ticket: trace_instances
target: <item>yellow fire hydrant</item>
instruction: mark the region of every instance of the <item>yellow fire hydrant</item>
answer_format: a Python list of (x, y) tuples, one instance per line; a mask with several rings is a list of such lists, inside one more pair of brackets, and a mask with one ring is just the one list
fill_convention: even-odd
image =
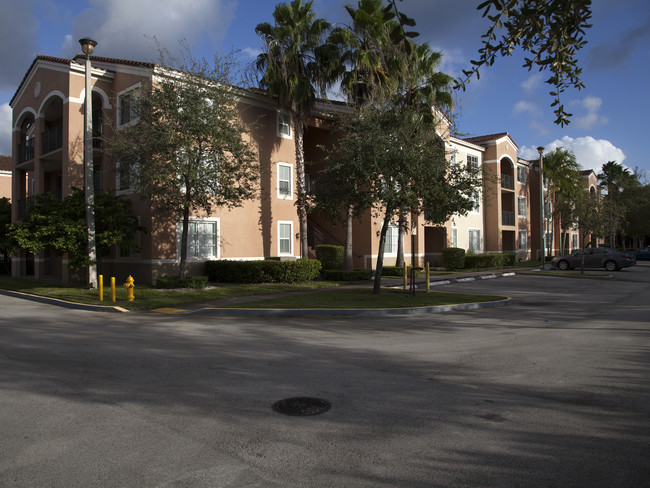
[(133, 301), (134, 299), (134, 280), (133, 278), (130, 274), (123, 286), (127, 289), (127, 300), (129, 301)]

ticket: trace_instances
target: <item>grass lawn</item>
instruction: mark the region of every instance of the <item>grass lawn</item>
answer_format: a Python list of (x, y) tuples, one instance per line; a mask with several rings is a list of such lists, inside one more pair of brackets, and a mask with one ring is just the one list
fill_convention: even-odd
[[(353, 308), (404, 308), (456, 304), (499, 300), (505, 298), (498, 296), (476, 295), (449, 293), (435, 291), (427, 294), (419, 290), (415, 295), (401, 290), (383, 289), (381, 295), (373, 295), (371, 282), (366, 288), (344, 287), (331, 290), (340, 283), (322, 281), (300, 284), (218, 284), (203, 290), (160, 290), (147, 285), (136, 286), (134, 291), (135, 301), (129, 302), (126, 298), (126, 290), (120, 284), (116, 286), (116, 302), (111, 302), (111, 292), (110, 285), (104, 287), (104, 301), (100, 303), (98, 290), (88, 290), (81, 287), (64, 286), (58, 283), (0, 276), (0, 289), (9, 290), (78, 303), (111, 306), (118, 306), (131, 310), (149, 310), (168, 307), (181, 307), (185, 304), (214, 301), (227, 298), (280, 293), (279, 297), (227, 306), (231, 308), (305, 308), (343, 309)], [(282, 294), (284, 292), (305, 292), (301, 293)], [(318, 291), (326, 287), (331, 289)]]
[(449, 293), (436, 291), (428, 293), (419, 290), (415, 295), (411, 292), (391, 289), (382, 289), (380, 296), (373, 294), (371, 286), (367, 288), (347, 288), (280, 296), (256, 301), (224, 306), (224, 308), (259, 308), (282, 309), (342, 309), (385, 308), (405, 308), (435, 306), (504, 300), (506, 298), (501, 296)]
[(304, 284), (221, 284), (201, 290), (167, 290), (157, 289), (149, 285), (136, 285), (134, 291), (135, 301), (129, 302), (126, 298), (127, 294), (126, 289), (122, 287), (122, 283), (116, 283), (116, 303), (111, 302), (111, 292), (110, 283), (104, 286), (104, 302), (99, 302), (99, 294), (97, 290), (88, 290), (81, 287), (64, 286), (55, 282), (38, 281), (0, 276), (0, 289), (14, 291), (79, 303), (96, 305), (117, 306), (131, 310), (148, 310), (166, 307), (178, 307), (184, 304), (216, 300), (233, 297), (306, 290), (311, 290), (325, 287), (336, 286), (334, 282), (315, 282)]

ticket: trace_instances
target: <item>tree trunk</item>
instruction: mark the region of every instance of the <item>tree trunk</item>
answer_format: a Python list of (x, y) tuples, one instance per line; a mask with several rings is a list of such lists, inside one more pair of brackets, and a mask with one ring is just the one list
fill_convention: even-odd
[(396, 267), (403, 267), (405, 261), (404, 258), (404, 236), (406, 228), (407, 222), (406, 217), (406, 213), (403, 209), (400, 210), (398, 227), (398, 242), (396, 262)]
[(306, 197), (306, 188), (304, 152), (304, 126), (302, 113), (297, 113), (294, 122), (295, 147), (296, 157), (297, 189), (297, 198), (296, 202), (300, 228), (300, 237), (301, 257), (305, 258), (309, 258), (308, 239), (307, 206)]
[(344, 265), (343, 267), (345, 271), (354, 271), (353, 246), (353, 232), (352, 228), (353, 224), (353, 208), (350, 204), (347, 209), (346, 228), (345, 242), (344, 257)]
[(381, 279), (383, 264), (384, 254), (384, 250), (387, 232), (390, 223), (391, 217), (392, 212), (387, 211), (383, 221), (380, 236), (378, 255), (377, 259), (373, 291), (374, 294), (380, 294), (381, 288)]
[(187, 273), (187, 254), (188, 246), (189, 224), (189, 217), (190, 209), (188, 205), (185, 205), (183, 209), (183, 219), (181, 239), (181, 251), (179, 272), (179, 276), (182, 280), (186, 277)]

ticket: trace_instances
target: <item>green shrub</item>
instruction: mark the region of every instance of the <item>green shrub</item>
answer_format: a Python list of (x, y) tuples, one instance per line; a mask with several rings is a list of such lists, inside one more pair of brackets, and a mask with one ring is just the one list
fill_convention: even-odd
[(155, 286), (156, 288), (167, 289), (181, 288), (196, 289), (202, 289), (206, 287), (208, 283), (208, 276), (189, 276), (183, 279), (177, 276), (162, 276), (157, 279)]
[(516, 260), (516, 253), (504, 253), (502, 254), (483, 254), (465, 257), (465, 267), (470, 269), (485, 268), (497, 268), (505, 266), (511, 266), (515, 264)]
[(320, 260), (298, 259), (293, 261), (264, 260), (250, 261), (240, 261), (222, 260), (206, 262), (206, 272), (210, 282), (251, 283), (297, 283), (310, 281), (318, 277), (321, 269)]
[(369, 280), (372, 278), (373, 274), (372, 270), (362, 269), (351, 271), (325, 269), (322, 272), (322, 277), (327, 280), (336, 281), (356, 281)]
[(442, 251), (442, 257), (443, 265), (446, 269), (451, 270), (461, 269), (465, 267), (468, 258), (465, 254), (465, 250), (461, 248), (451, 247), (449, 248), (444, 248)]
[(344, 247), (335, 245), (320, 245), (315, 247), (316, 259), (320, 261), (324, 270), (333, 270), (342, 269), (344, 260)]
[[(382, 276), (401, 277), (403, 277), (404, 273), (404, 271), (403, 267), (395, 266), (383, 266), (382, 269)], [(411, 267), (407, 265), (407, 276), (410, 271)]]

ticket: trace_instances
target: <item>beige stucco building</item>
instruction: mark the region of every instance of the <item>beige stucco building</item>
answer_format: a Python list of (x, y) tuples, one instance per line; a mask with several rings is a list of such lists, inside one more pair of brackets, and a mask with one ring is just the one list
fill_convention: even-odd
[[(271, 258), (292, 259), (300, 257), (300, 229), (295, 205), (297, 184), (295, 146), (290, 115), (281, 112), (265, 94), (257, 90), (240, 90), (239, 104), (242, 121), (249, 123), (255, 121), (250, 136), (258, 152), (261, 177), (256, 197), (231, 210), (218, 209), (210, 215), (196, 214), (190, 220), (188, 261), (190, 273), (202, 274), (205, 260), (214, 259), (250, 260)], [(442, 226), (430, 226), (421, 215), (408, 223), (409, 231), (403, 245), (405, 260), (442, 265), (442, 248), (453, 246), (477, 253), (515, 252), (520, 261), (536, 257), (535, 214), (540, 212), (535, 184), (537, 176), (535, 164), (517, 157), (518, 147), (507, 132), (464, 139), (450, 136), (450, 121), (441, 115), (438, 130), (451, 160), (482, 169), (484, 176), (481, 195), (474, 210), (465, 215), (455, 215)], [(49, 193), (63, 199), (73, 187), (83, 188), (85, 56), (79, 55), (71, 60), (39, 55), (31, 65), (12, 100), (13, 155), (11, 161), (13, 221), (22, 219), (34, 195)], [(116, 248), (99, 262), (99, 273), (122, 280), (130, 274), (140, 283), (153, 283), (159, 276), (177, 274), (180, 254), (180, 219), (176, 216), (163, 216), (133, 190), (125, 179), (119, 177), (118, 164), (107, 157), (102, 141), (113, 131), (138, 121), (128, 102), (143, 88), (165, 74), (161, 67), (154, 64), (92, 56), (93, 157), (95, 191), (111, 191), (131, 201), (133, 211), (147, 231), (138, 236), (141, 250)], [(304, 148), (306, 161), (318, 162), (323, 156), (321, 146), (332, 145), (333, 137), (328, 125), (334, 116), (347, 110), (345, 104), (318, 102), (305, 130)], [(68, 281), (73, 278), (66, 267), (67, 258), (44, 250), (33, 256), (21, 250), (12, 260), (13, 276), (53, 277)], [(354, 260), (356, 268), (375, 268), (382, 220), (369, 213), (354, 222)], [(319, 244), (344, 244), (344, 225), (333, 225), (312, 212), (308, 220), (308, 240), (311, 251)], [(391, 266), (396, 260), (399, 235), (396, 222), (388, 231), (384, 263)], [(316, 179), (318, 168), (317, 164), (306, 167), (307, 183)]]

